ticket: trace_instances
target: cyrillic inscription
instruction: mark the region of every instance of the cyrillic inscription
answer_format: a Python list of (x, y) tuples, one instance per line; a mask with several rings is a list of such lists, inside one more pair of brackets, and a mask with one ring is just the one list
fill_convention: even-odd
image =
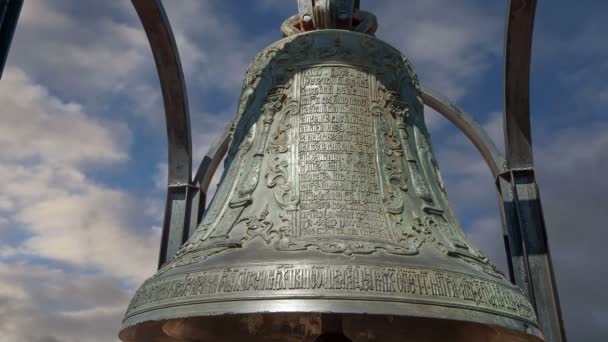
[(300, 91), (300, 113), (293, 119), (297, 121), (297, 140), (300, 205), (299, 209), (299, 233), (301, 237), (312, 236), (353, 236), (389, 240), (390, 238), (385, 219), (376, 171), (372, 115), (370, 113), (370, 93), (369, 76), (364, 72), (355, 68), (340, 66), (325, 66), (306, 69), (301, 72)]
[(451, 301), (457, 305), (481, 307), (521, 317), (533, 321), (535, 316), (533, 310), (524, 295), (502, 285), (467, 275), (444, 271), (399, 267), (359, 266), (347, 265), (282, 265), (266, 267), (234, 268), (207, 271), (178, 276), (171, 279), (163, 279), (146, 284), (136, 295), (130, 305), (129, 311), (148, 304), (168, 299), (194, 297), (212, 298), (223, 297), (228, 298), (232, 295), (264, 293), (303, 291), (299, 294), (304, 294), (308, 291), (317, 295), (343, 295), (355, 300), (359, 296), (386, 297), (413, 301), (428, 300)]

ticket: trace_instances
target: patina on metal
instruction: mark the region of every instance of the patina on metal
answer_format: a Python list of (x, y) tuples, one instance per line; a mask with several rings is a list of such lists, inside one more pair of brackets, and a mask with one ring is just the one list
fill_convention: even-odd
[(1, 79), (8, 55), (9, 50), (23, 4), (23, 0), (0, 0), (0, 79)]
[(351, 1), (315, 1), (312, 12), (315, 30), (301, 30), (289, 20), (283, 27), (291, 27), (287, 37), (263, 50), (254, 60), (246, 74), (220, 186), (207, 211), (189, 240), (137, 292), (127, 310), (120, 337), (125, 341), (187, 341), (191, 340), (312, 341), (338, 336), (355, 341), (478, 341), (542, 341), (535, 312), (524, 292), (516, 288), (470, 243), (450, 206), (424, 121), (422, 91), (411, 63), (398, 51), (373, 36), (375, 19), (368, 22), (354, 20), (348, 29), (336, 30), (342, 3), (354, 19), (358, 5)]

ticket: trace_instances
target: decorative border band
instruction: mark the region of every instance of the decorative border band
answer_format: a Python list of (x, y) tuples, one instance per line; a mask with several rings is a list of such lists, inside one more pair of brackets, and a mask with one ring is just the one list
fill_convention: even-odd
[(189, 302), (205, 302), (232, 301), (254, 297), (259, 299), (290, 298), (339, 298), (353, 300), (380, 300), (390, 302), (404, 302), (446, 305), (479, 311), (486, 311), (527, 321), (535, 324), (536, 320), (534, 311), (524, 294), (507, 285), (459, 273), (407, 267), (392, 267), (365, 265), (269, 265), (209, 270), (151, 279), (144, 283), (131, 302), (127, 312), (126, 319), (143, 312), (170, 304), (187, 306)]

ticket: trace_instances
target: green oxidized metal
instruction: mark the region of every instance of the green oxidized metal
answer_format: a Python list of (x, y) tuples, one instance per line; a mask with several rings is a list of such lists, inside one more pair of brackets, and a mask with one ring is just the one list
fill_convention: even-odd
[(404, 335), (408, 322), (420, 322), (432, 334), (433, 326), (460, 341), (475, 340), (454, 335), (464, 326), (475, 336), (504, 336), (493, 341), (540, 341), (534, 310), (525, 295), (507, 280), (467, 239), (448, 201), (424, 121), (420, 87), (411, 64), (397, 50), (368, 34), (337, 30), (320, 30), (290, 36), (261, 51), (247, 71), (221, 185), (196, 232), (169, 263), (143, 284), (131, 302), (123, 324), (122, 338), (129, 341), (162, 333), (174, 336), (206, 336), (210, 340), (247, 336), (251, 340), (281, 336), (286, 340), (306, 340), (326, 331), (323, 317), (340, 317), (340, 329), (353, 340), (372, 341), (371, 334), (384, 342)]

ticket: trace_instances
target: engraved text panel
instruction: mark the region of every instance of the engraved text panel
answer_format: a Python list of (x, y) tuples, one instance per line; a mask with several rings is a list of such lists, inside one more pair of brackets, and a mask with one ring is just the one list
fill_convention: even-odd
[(323, 66), (304, 69), (300, 75), (300, 114), (294, 118), (297, 122), (297, 144), (300, 203), (299, 220), (299, 235), (303, 237), (310, 236), (346, 236), (390, 240), (379, 187), (375, 158), (373, 120), (370, 110), (370, 82), (368, 74), (358, 69), (342, 66)]

